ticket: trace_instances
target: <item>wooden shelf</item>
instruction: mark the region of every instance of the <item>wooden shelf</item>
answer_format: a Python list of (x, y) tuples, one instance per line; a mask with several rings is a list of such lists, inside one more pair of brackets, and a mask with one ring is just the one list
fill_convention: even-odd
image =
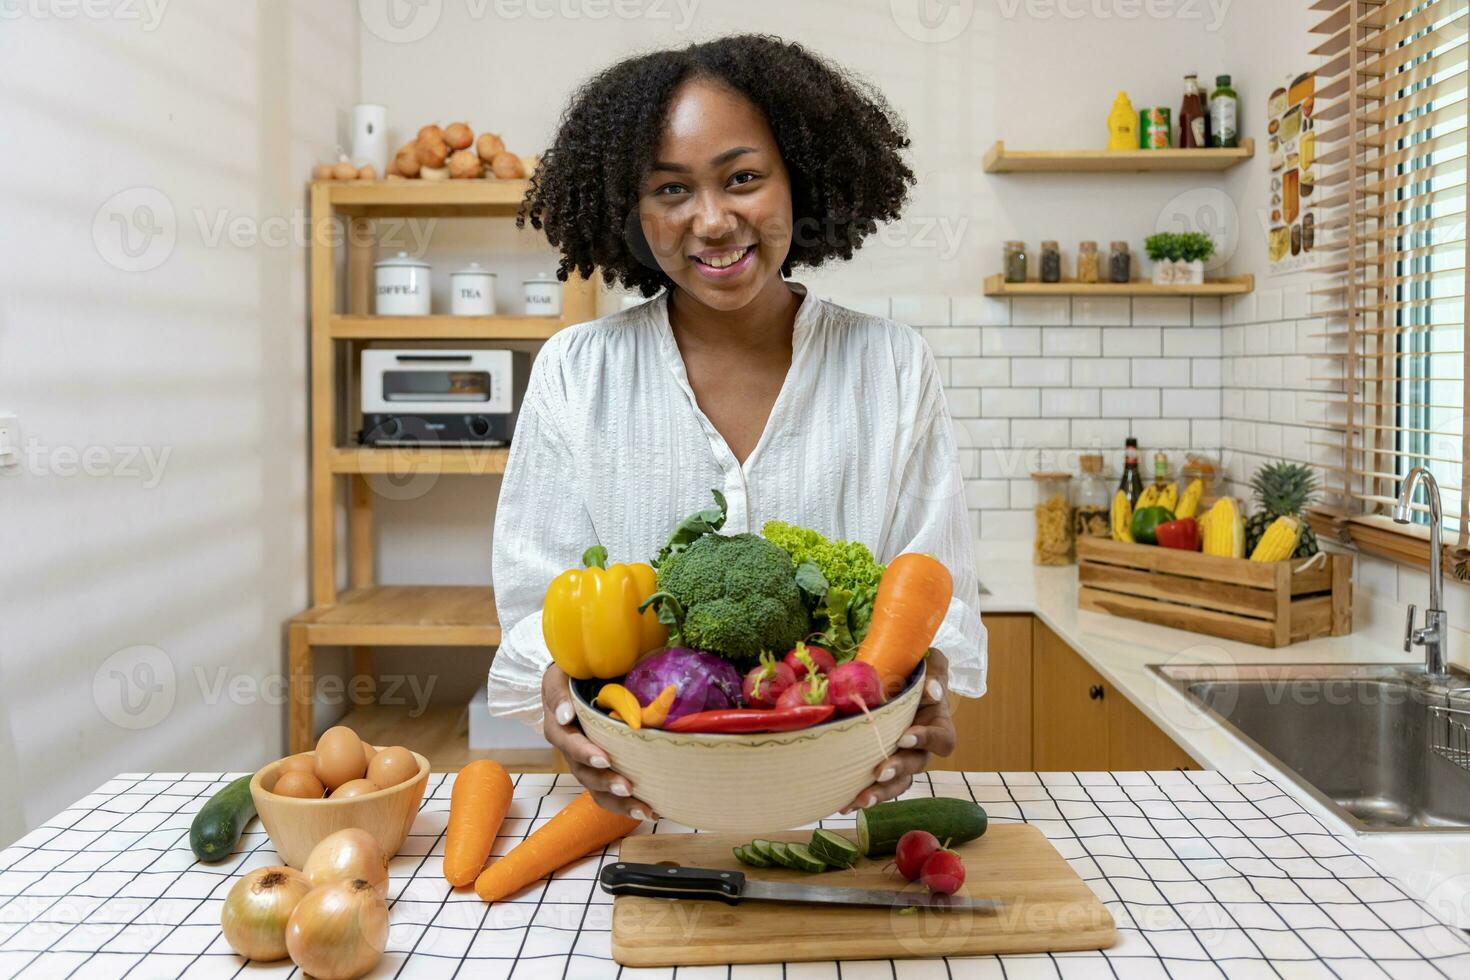
[(310, 646), (498, 646), (502, 637), (490, 586), (370, 586), (341, 591), (335, 603), (312, 607), (292, 619), (293, 626), (304, 626)]
[(472, 340), (496, 341), (523, 340), (544, 341), (567, 325), (562, 319), (543, 316), (505, 315), (482, 317), (435, 315), (431, 316), (362, 316), (334, 315), (329, 322), (330, 336), (336, 340)]
[(484, 179), (435, 181), (419, 179), (376, 181), (321, 182), (313, 187), (325, 187), (330, 205), (340, 213), (367, 217), (386, 215), (413, 217), (508, 217), (516, 214), (529, 187), (529, 181)]
[(1252, 158), (1254, 154), (1254, 140), (1246, 137), (1237, 148), (1199, 149), (1123, 150), (1114, 151), (1089, 149), (1024, 151), (1007, 149), (1003, 141), (997, 141), (984, 156), (983, 170), (987, 173), (1101, 173), (1223, 171)]
[(456, 772), (475, 759), (493, 759), (511, 772), (568, 772), (555, 750), (477, 750), (469, 748), (467, 710), (465, 705), (432, 705), (417, 715), (415, 706), (366, 704), (356, 706), (336, 724), (352, 728), (360, 737), (377, 745), (404, 745), (426, 756), (434, 772)]
[(1136, 281), (1128, 283), (1081, 283), (1074, 281), (1047, 283), (1036, 281), (1013, 283), (1006, 282), (1002, 273), (986, 277), (983, 293), (988, 296), (1048, 296), (1074, 295), (1089, 296), (1157, 296), (1212, 297), (1247, 294), (1254, 290), (1254, 277), (1250, 274), (1209, 281), (1201, 285), (1158, 285), (1148, 281)]
[(377, 474), (407, 477), (424, 474), (459, 475), (496, 475), (504, 472), (509, 453), (507, 448), (460, 446), (437, 447), (339, 447), (332, 450), (330, 457), (331, 472), (335, 474)]

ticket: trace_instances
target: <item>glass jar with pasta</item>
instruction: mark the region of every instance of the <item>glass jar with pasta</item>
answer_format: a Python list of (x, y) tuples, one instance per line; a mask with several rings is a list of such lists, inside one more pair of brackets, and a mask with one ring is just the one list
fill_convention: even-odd
[(1052, 566), (1072, 564), (1075, 559), (1075, 538), (1070, 494), (1071, 474), (1063, 472), (1040, 472), (1032, 474), (1035, 492), (1034, 514), (1035, 518), (1035, 533), (1033, 555), (1033, 564)]

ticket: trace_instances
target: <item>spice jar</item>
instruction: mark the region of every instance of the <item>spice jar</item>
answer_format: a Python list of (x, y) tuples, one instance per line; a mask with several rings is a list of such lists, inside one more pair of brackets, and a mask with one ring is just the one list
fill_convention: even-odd
[(1041, 242), (1040, 263), (1040, 281), (1047, 283), (1056, 283), (1060, 281), (1061, 275), (1061, 259), (1058, 242), (1049, 240)]
[(1076, 278), (1079, 283), (1097, 283), (1099, 279), (1099, 259), (1097, 251), (1097, 243), (1093, 241), (1084, 241), (1079, 244), (1079, 250), (1077, 256), (1077, 269)]
[(1035, 485), (1035, 533), (1033, 555), (1033, 564), (1053, 566), (1070, 564), (1074, 561), (1075, 551), (1073, 521), (1069, 496), (1071, 477), (1070, 473), (1041, 472), (1031, 474)]
[(1195, 478), (1201, 481), (1203, 491), (1199, 513), (1203, 513), (1207, 505), (1214, 502), (1219, 478), (1219, 467), (1212, 458), (1191, 453), (1186, 455), (1186, 462), (1181, 471), (1181, 493)]
[(1131, 281), (1131, 258), (1127, 241), (1113, 241), (1111, 245), (1109, 261), (1109, 281), (1115, 283), (1127, 283)]
[(1074, 535), (1077, 539), (1088, 537), (1111, 538), (1110, 522), (1111, 480), (1104, 472), (1104, 458), (1102, 454), (1084, 454), (1079, 457), (1081, 473), (1073, 495), (1073, 513)]
[(1024, 283), (1027, 278), (1027, 260), (1024, 243), (1019, 241), (1006, 241), (1003, 248), (1003, 258), (1004, 280), (1009, 283)]

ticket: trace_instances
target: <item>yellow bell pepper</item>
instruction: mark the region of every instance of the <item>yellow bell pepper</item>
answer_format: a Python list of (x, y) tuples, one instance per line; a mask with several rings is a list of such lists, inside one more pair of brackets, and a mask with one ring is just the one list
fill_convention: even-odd
[(543, 608), (542, 634), (556, 664), (573, 679), (612, 678), (625, 675), (642, 655), (665, 644), (668, 629), (658, 622), (655, 611), (638, 612), (641, 603), (656, 591), (655, 573), (651, 566), (641, 563), (617, 564), (605, 568), (606, 550), (596, 545), (582, 555), (586, 567), (567, 570), (553, 580), (546, 593)]

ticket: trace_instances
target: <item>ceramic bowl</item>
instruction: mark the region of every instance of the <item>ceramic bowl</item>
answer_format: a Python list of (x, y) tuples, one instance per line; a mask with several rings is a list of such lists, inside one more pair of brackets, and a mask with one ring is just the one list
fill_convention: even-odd
[(346, 828), (360, 828), (372, 834), (390, 860), (402, 845), (417, 813), (426, 789), (431, 766), (425, 756), (414, 752), (419, 768), (415, 776), (395, 786), (359, 796), (340, 800), (290, 798), (271, 792), (280, 773), (281, 759), (258, 770), (250, 782), (251, 795), (257, 811), (277, 853), (285, 864), (300, 870), (317, 843), (330, 834)]
[(631, 779), (637, 797), (651, 805), (660, 816), (701, 830), (756, 833), (795, 828), (832, 815), (874, 781), (874, 770), (883, 759), (892, 754), (902, 733), (911, 725), (919, 707), (923, 676), (922, 665), (900, 694), (872, 713), (842, 717), (812, 728), (792, 732), (745, 735), (684, 734), (652, 729), (634, 730), (590, 705), (584, 685), (572, 684), (574, 709), (588, 738), (606, 751), (614, 769)]

